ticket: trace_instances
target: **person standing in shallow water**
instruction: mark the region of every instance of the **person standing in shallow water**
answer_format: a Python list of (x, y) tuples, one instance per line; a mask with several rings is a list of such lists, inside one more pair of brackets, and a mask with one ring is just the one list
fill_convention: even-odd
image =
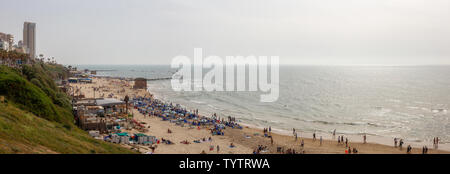
[(433, 146), (436, 150), (436, 137), (434, 137), (433, 140)]
[(434, 139), (434, 148), (437, 149), (438, 149), (439, 143), (439, 139), (440, 138), (436, 137)]
[(439, 137), (436, 137), (436, 149), (438, 149), (439, 143)]
[(336, 130), (335, 128), (332, 134), (334, 136), (332, 138), (334, 139), (336, 134)]
[(403, 140), (404, 139), (400, 139), (399, 143), (399, 147), (401, 151), (402, 150)]

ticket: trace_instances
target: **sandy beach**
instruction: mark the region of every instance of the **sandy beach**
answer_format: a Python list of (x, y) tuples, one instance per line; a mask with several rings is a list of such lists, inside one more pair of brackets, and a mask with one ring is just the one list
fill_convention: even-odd
[[(317, 134), (315, 141), (307, 134), (303, 134), (299, 131), (297, 140), (292, 136), (272, 132), (268, 133), (273, 137), (273, 145), (270, 138), (265, 137), (262, 129), (251, 126), (243, 126), (243, 129), (238, 129), (226, 128), (224, 132), (224, 136), (212, 136), (210, 132), (207, 128), (191, 128), (179, 126), (154, 116), (143, 115), (133, 108), (131, 111), (136, 121), (145, 123), (144, 125), (149, 126), (147, 134), (161, 138), (168, 139), (175, 143), (170, 145), (164, 144), (158, 144), (154, 152), (157, 154), (198, 154), (203, 151), (208, 154), (215, 154), (219, 153), (228, 154), (246, 154), (253, 153), (258, 146), (267, 147), (262, 153), (277, 153), (278, 148), (294, 150), (296, 153), (315, 154), (342, 154), (346, 153), (346, 147), (345, 143), (338, 144), (337, 140), (332, 138), (324, 138), (321, 145), (319, 140), (320, 136), (327, 137), (331, 135), (325, 135)], [(151, 94), (145, 90), (141, 89), (138, 90), (132, 89), (133, 82), (119, 79), (94, 77), (92, 83), (72, 83), (71, 86), (79, 90), (76, 94), (81, 94), (88, 98), (99, 97), (123, 99), (125, 95), (134, 96), (150, 96)], [(407, 143), (403, 144), (403, 149), (395, 148), (392, 140), (392, 146), (384, 145), (372, 142), (368, 138), (368, 143), (362, 143), (361, 140), (357, 140), (353, 137), (343, 135), (345, 138), (349, 138), (348, 146), (352, 149), (356, 148), (359, 154), (406, 154)], [(433, 149), (433, 145), (427, 145), (429, 154), (444, 153), (448, 154), (450, 152), (446, 151)], [(147, 146), (136, 145), (141, 153), (146, 153), (151, 152), (150, 148)], [(411, 154), (422, 154), (422, 148), (413, 146)], [(207, 140), (211, 137), (212, 141), (206, 141), (199, 143), (194, 143), (193, 141), (205, 138)], [(180, 142), (186, 140), (191, 144), (184, 144)], [(304, 147), (300, 147), (302, 139), (304, 143)], [(229, 148), (232, 142), (236, 147)], [(134, 133), (138, 130), (132, 130), (128, 133)], [(130, 144), (122, 146), (131, 148)], [(100, 89), (94, 92), (94, 87)], [(173, 133), (168, 133), (169, 128)], [(216, 151), (218, 145), (220, 150)], [(191, 110), (196, 108), (187, 108)], [(336, 135), (336, 138), (342, 135)]]

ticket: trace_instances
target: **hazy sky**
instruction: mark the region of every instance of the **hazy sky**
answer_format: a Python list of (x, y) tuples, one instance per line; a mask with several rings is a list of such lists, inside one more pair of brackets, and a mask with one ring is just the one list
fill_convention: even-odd
[(37, 53), (55, 57), (60, 63), (69, 64), (169, 64), (174, 56), (181, 55), (192, 57), (195, 46), (203, 49), (205, 55), (230, 56), (234, 55), (279, 56), (281, 64), (381, 64), (385, 65), (424, 64), (450, 64), (450, 0), (272, 0), (167, 0), (155, 1), (133, 0), (0, 0), (0, 32), (10, 33), (16, 36), (16, 42), (22, 39), (23, 21), (37, 22)]

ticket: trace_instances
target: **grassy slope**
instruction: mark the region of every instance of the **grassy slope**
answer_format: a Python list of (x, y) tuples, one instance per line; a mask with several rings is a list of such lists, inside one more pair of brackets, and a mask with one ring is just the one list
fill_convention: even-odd
[[(0, 95), (6, 96), (8, 100), (13, 102), (20, 108), (32, 112), (36, 115), (45, 119), (62, 123), (66, 123), (68, 126), (71, 121), (70, 108), (65, 107), (65, 108), (59, 105), (55, 105), (52, 100), (47, 93), (56, 93), (55, 90), (50, 89), (44, 86), (40, 87), (32, 83), (26, 79), (21, 76), (18, 71), (9, 68), (1, 65), (0, 70)], [(34, 79), (38, 82), (40, 80)]]
[(87, 133), (75, 127), (68, 130), (63, 124), (48, 120), (38, 117), (31, 113), (19, 109), (11, 104), (0, 103), (0, 153), (133, 153), (132, 151), (123, 148), (117, 145), (108, 143), (91, 138)]
[(73, 122), (69, 97), (58, 90), (52, 78), (62, 75), (63, 67), (56, 65), (36, 64), (36, 65), (24, 67), (21, 72), (4, 66), (0, 66), (0, 95), (5, 96), (7, 100), (6, 103), (0, 103), (0, 153), (134, 153), (127, 149), (92, 138), (85, 132), (76, 127)]

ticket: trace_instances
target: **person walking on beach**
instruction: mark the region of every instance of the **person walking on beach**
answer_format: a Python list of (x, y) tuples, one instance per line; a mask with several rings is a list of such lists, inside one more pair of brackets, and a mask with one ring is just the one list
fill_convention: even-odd
[(397, 138), (394, 138), (394, 147), (397, 148)]
[(273, 146), (273, 137), (271, 135), (270, 139), (271, 137), (271, 143)]
[(407, 147), (407, 153), (410, 154), (412, 150), (412, 148), (409, 144)]
[(295, 132), (295, 128), (293, 128), (293, 134), (295, 134), (296, 130)]
[(345, 142), (347, 148), (348, 146), (348, 139), (346, 137)]
[(366, 144), (366, 138), (367, 140), (366, 134), (364, 134), (363, 139), (363, 144)]
[(340, 138), (340, 137), (339, 135), (337, 141), (338, 139), (338, 145), (341, 143)]
[(297, 138), (297, 133), (295, 133), (295, 141), (297, 141), (298, 137)]
[(316, 139), (316, 135), (314, 131), (313, 136), (313, 141), (317, 140)]
[(217, 153), (219, 153), (220, 149), (219, 145), (217, 145)]
[(269, 132), (271, 132), (271, 126), (269, 126)]
[(303, 150), (304, 146), (304, 140), (302, 138), (301, 143), (301, 147)]
[(322, 146), (322, 140), (323, 142), (322, 137), (322, 136), (320, 136), (320, 146)]
[(334, 139), (336, 134), (336, 130), (335, 128), (332, 134), (333, 137), (332, 138)]

